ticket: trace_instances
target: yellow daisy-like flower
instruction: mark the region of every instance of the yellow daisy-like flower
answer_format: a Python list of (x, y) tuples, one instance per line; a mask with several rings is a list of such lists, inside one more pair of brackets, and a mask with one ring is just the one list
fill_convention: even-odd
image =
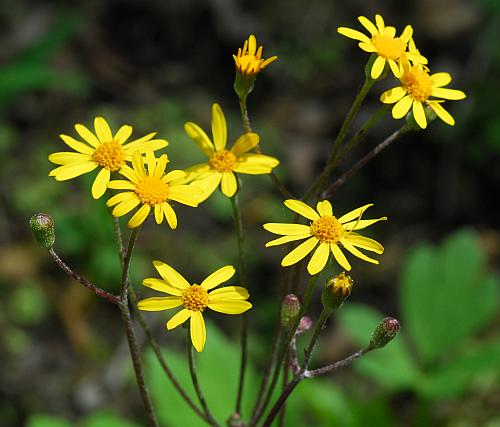
[(227, 130), (226, 120), (219, 104), (212, 104), (212, 129), (213, 143), (202, 129), (197, 125), (191, 122), (185, 123), (185, 130), (189, 137), (194, 140), (201, 150), (209, 158), (208, 162), (195, 165), (187, 170), (189, 181), (196, 180), (192, 183), (204, 191), (204, 195), (198, 200), (201, 202), (210, 196), (220, 184), (222, 193), (228, 197), (232, 197), (237, 190), (237, 182), (235, 173), (252, 174), (268, 174), (280, 163), (277, 159), (266, 155), (249, 153), (259, 142), (259, 136), (255, 133), (246, 133), (240, 136), (230, 150), (226, 150)]
[[(466, 95), (462, 91), (442, 87), (449, 84), (452, 79), (450, 74), (445, 72), (430, 74), (428, 68), (418, 64), (412, 65), (404, 56), (400, 62), (398, 76), (401, 85), (391, 89), (383, 93), (380, 98), (381, 102), (388, 104), (395, 104), (392, 109), (392, 115), (395, 119), (399, 119), (405, 116), (411, 108), (416, 122), (423, 130), (427, 125), (427, 121), (424, 109), (424, 105), (428, 105), (436, 114), (439, 118), (449, 125), (453, 126), (456, 122), (451, 115), (441, 105), (444, 99), (455, 100), (465, 99)], [(431, 97), (442, 98), (440, 99), (428, 99)]]
[(127, 165), (123, 166), (119, 172), (127, 180), (113, 180), (109, 182), (108, 189), (128, 190), (115, 195), (107, 201), (106, 206), (115, 206), (112, 213), (116, 218), (125, 215), (139, 205), (142, 205), (128, 222), (128, 227), (135, 228), (142, 224), (153, 207), (156, 223), (161, 224), (165, 216), (170, 228), (175, 229), (177, 225), (177, 217), (169, 201), (175, 201), (193, 207), (198, 205), (197, 198), (201, 196), (202, 191), (190, 185), (183, 185), (176, 182), (185, 178), (185, 172), (180, 170), (174, 170), (165, 174), (166, 166), (168, 162), (167, 155), (163, 154), (157, 159), (151, 150), (146, 155), (147, 171), (144, 165), (143, 155), (136, 151), (132, 158), (132, 168)]
[(153, 139), (157, 133), (153, 132), (133, 141), (126, 143), (132, 133), (133, 128), (128, 125), (121, 126), (114, 136), (106, 120), (101, 117), (96, 117), (94, 121), (95, 134), (82, 124), (76, 124), (75, 129), (84, 142), (79, 141), (67, 135), (61, 134), (61, 139), (76, 152), (60, 152), (54, 153), (49, 156), (50, 161), (60, 166), (52, 170), (49, 174), (59, 181), (68, 180), (92, 171), (97, 168), (101, 168), (92, 186), (92, 194), (95, 199), (100, 198), (106, 190), (112, 172), (117, 172), (125, 165), (127, 161), (131, 161), (134, 151), (144, 152), (148, 150), (154, 151), (166, 147), (168, 142), (162, 139)]
[(353, 231), (362, 229), (379, 221), (388, 219), (384, 217), (370, 220), (361, 220), (362, 215), (372, 204), (365, 205), (350, 212), (338, 218), (333, 215), (332, 205), (326, 200), (318, 202), (317, 211), (301, 201), (290, 199), (284, 202), (286, 207), (312, 221), (309, 225), (282, 223), (270, 223), (264, 224), (264, 228), (272, 233), (284, 236), (266, 243), (266, 247), (274, 246), (308, 238), (283, 258), (281, 266), (290, 266), (300, 261), (317, 247), (308, 264), (307, 269), (312, 276), (323, 270), (327, 263), (331, 252), (336, 260), (345, 270), (349, 271), (351, 266), (338, 245), (342, 245), (348, 252), (361, 259), (378, 265), (378, 261), (367, 256), (356, 248), (360, 248), (379, 254), (383, 253), (384, 248), (377, 241), (362, 236)]
[(170, 266), (160, 261), (154, 261), (153, 264), (163, 280), (155, 278), (144, 279), (143, 285), (158, 291), (171, 295), (167, 297), (153, 297), (142, 300), (138, 304), (139, 310), (152, 311), (160, 311), (178, 307), (182, 305), (183, 309), (176, 313), (166, 324), (166, 328), (170, 330), (190, 319), (190, 334), (193, 345), (199, 353), (203, 350), (206, 340), (206, 331), (203, 312), (207, 307), (215, 311), (227, 314), (240, 314), (251, 308), (252, 304), (247, 301), (249, 294), (245, 288), (238, 286), (227, 286), (212, 290), (214, 288), (232, 278), (235, 273), (234, 267), (230, 266), (223, 267), (211, 274), (199, 284), (191, 284), (180, 274)]
[(265, 60), (262, 59), (262, 54), (263, 48), (261, 45), (257, 50), (257, 43), (254, 35), (250, 35), (248, 39), (244, 43), (243, 48), (239, 48), (237, 55), (233, 55), (238, 72), (245, 75), (255, 75), (259, 73), (277, 58), (277, 56), (273, 56)]
[(356, 30), (345, 27), (339, 27), (336, 31), (345, 36), (360, 41), (358, 45), (364, 51), (377, 54), (377, 57), (372, 66), (371, 72), (371, 78), (375, 79), (379, 78), (383, 71), (387, 62), (396, 77), (398, 76), (398, 67), (397, 62), (405, 53), (410, 59), (416, 63), (426, 64), (428, 60), (416, 52), (406, 52), (408, 44), (413, 34), (413, 30), (411, 26), (407, 25), (400, 36), (396, 38), (396, 31), (395, 27), (389, 26), (385, 26), (382, 16), (377, 14), (375, 17), (375, 24), (362, 15), (357, 18), (361, 24), (370, 34), (370, 37)]

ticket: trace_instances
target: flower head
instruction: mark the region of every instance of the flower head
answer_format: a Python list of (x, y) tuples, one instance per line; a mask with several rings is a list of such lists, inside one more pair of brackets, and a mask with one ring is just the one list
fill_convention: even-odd
[(128, 222), (128, 227), (133, 228), (142, 224), (153, 207), (156, 223), (161, 224), (165, 216), (170, 228), (175, 229), (177, 225), (177, 217), (169, 201), (175, 201), (195, 208), (198, 204), (197, 199), (202, 193), (198, 188), (188, 185), (177, 184), (177, 180), (182, 180), (186, 175), (184, 171), (174, 170), (165, 174), (166, 166), (168, 162), (167, 155), (163, 154), (157, 159), (152, 151), (147, 151), (146, 156), (147, 170), (144, 166), (144, 158), (139, 152), (135, 152), (132, 159), (132, 168), (126, 165), (121, 168), (119, 172), (127, 180), (114, 180), (109, 182), (108, 188), (112, 189), (125, 190), (111, 197), (107, 202), (106, 206), (115, 206), (112, 213), (116, 218), (125, 215), (139, 205), (141, 206)]
[(301, 201), (289, 199), (284, 202), (286, 207), (312, 221), (309, 225), (281, 223), (268, 223), (263, 225), (266, 230), (283, 236), (267, 243), (266, 247), (283, 244), (298, 240), (307, 239), (282, 259), (281, 266), (290, 266), (300, 261), (317, 247), (308, 264), (307, 269), (312, 276), (323, 270), (327, 263), (331, 252), (336, 260), (345, 270), (349, 271), (351, 266), (340, 248), (342, 246), (354, 256), (371, 263), (378, 264), (378, 261), (367, 256), (356, 248), (360, 248), (380, 254), (383, 253), (384, 248), (376, 241), (362, 236), (353, 231), (362, 229), (379, 221), (388, 219), (384, 217), (370, 220), (361, 220), (361, 216), (372, 204), (365, 205), (350, 212), (338, 218), (333, 215), (332, 205), (326, 200), (318, 202), (316, 210)]
[(52, 170), (49, 174), (59, 181), (71, 179), (96, 169), (101, 168), (92, 186), (92, 194), (95, 199), (100, 198), (106, 190), (112, 172), (120, 171), (125, 165), (127, 161), (131, 161), (133, 152), (137, 151), (142, 152), (149, 150), (154, 151), (166, 147), (168, 142), (162, 139), (154, 139), (156, 132), (151, 133), (133, 141), (126, 143), (132, 133), (133, 128), (128, 125), (124, 125), (113, 135), (109, 126), (105, 119), (97, 116), (94, 121), (95, 134), (82, 124), (76, 124), (75, 129), (84, 142), (75, 139), (67, 135), (61, 134), (61, 139), (76, 152), (60, 152), (54, 153), (49, 156), (50, 161), (60, 166)]
[(252, 174), (267, 174), (280, 163), (273, 157), (248, 152), (259, 144), (259, 136), (255, 133), (245, 133), (238, 138), (231, 149), (226, 149), (227, 131), (226, 121), (223, 112), (218, 104), (213, 104), (212, 111), (212, 129), (213, 143), (205, 132), (197, 125), (191, 122), (185, 123), (185, 130), (189, 137), (194, 140), (197, 145), (208, 158), (208, 162), (195, 165), (187, 170), (189, 180), (195, 185), (204, 190), (204, 195), (198, 200), (201, 202), (210, 196), (220, 184), (222, 193), (228, 197), (232, 197), (237, 190), (237, 182), (235, 173)]
[(378, 80), (384, 69), (387, 62), (395, 76), (399, 75), (397, 63), (404, 53), (415, 63), (427, 64), (427, 60), (416, 51), (407, 52), (408, 44), (413, 34), (413, 30), (411, 26), (407, 25), (400, 36), (396, 37), (396, 31), (395, 27), (385, 25), (383, 18), (378, 13), (375, 17), (375, 24), (362, 15), (357, 18), (361, 24), (370, 34), (370, 37), (356, 30), (345, 27), (340, 27), (336, 30), (341, 34), (345, 36), (359, 41), (358, 46), (363, 50), (370, 53), (375, 53), (377, 57), (374, 62), (371, 69), (371, 78)]
[[(455, 100), (465, 99), (466, 95), (462, 91), (442, 87), (449, 84), (452, 79), (450, 74), (443, 72), (430, 74), (428, 68), (420, 64), (412, 65), (407, 58), (403, 57), (400, 62), (399, 66), (398, 77), (400, 81), (400, 85), (383, 93), (380, 98), (381, 102), (388, 104), (395, 104), (392, 109), (392, 114), (395, 119), (403, 118), (408, 112), (412, 108), (414, 119), (421, 128), (426, 128), (427, 121), (424, 109), (424, 105), (429, 106), (435, 112), (438, 117), (446, 123), (453, 126), (456, 122), (451, 115), (446, 111), (442, 105), (444, 99)], [(432, 96), (439, 99), (430, 99)]]
[(143, 285), (158, 291), (171, 295), (167, 297), (155, 297), (144, 299), (138, 303), (138, 308), (147, 311), (160, 311), (181, 306), (184, 307), (174, 315), (165, 325), (168, 330), (172, 329), (190, 319), (190, 334), (193, 345), (199, 353), (203, 350), (206, 339), (206, 332), (203, 312), (207, 307), (215, 311), (227, 314), (241, 314), (253, 306), (247, 301), (249, 294), (245, 288), (238, 286), (227, 286), (211, 290), (233, 277), (235, 270), (233, 266), (225, 266), (214, 272), (199, 284), (190, 284), (186, 279), (170, 266), (160, 261), (154, 261), (153, 264), (163, 279), (151, 278), (144, 279)]
[(262, 54), (263, 48), (261, 45), (257, 50), (257, 43), (254, 35), (250, 35), (248, 39), (244, 43), (243, 48), (239, 48), (237, 55), (233, 55), (237, 71), (242, 74), (252, 76), (259, 73), (277, 58), (277, 56), (273, 56), (265, 60), (262, 59)]

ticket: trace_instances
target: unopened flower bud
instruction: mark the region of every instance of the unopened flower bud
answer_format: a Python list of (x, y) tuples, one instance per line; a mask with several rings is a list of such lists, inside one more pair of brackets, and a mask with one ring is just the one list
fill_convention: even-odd
[(353, 284), (353, 279), (343, 272), (333, 278), (331, 278), (326, 282), (324, 291), (323, 291), (321, 299), (324, 307), (334, 310), (340, 308), (345, 300), (348, 298), (351, 292)]
[(398, 320), (391, 317), (387, 317), (381, 321), (374, 331), (370, 343), (370, 347), (374, 349), (381, 348), (385, 346), (388, 343), (396, 336), (400, 329), (400, 324)]
[(300, 320), (299, 324), (296, 331), (296, 335), (299, 335), (308, 330), (311, 328), (313, 323), (310, 317), (306, 316), (303, 316)]
[(241, 418), (240, 414), (236, 412), (233, 412), (229, 418), (228, 417), (227, 423), (229, 427), (243, 427), (244, 425), (243, 421)]
[(54, 221), (52, 217), (43, 213), (39, 213), (32, 216), (29, 222), (31, 230), (35, 240), (40, 247), (47, 248), (51, 248), (54, 244), (55, 240), (55, 236)]
[(300, 302), (297, 296), (293, 294), (287, 294), (283, 300), (281, 307), (281, 325), (286, 328), (290, 328), (292, 325), (300, 310)]

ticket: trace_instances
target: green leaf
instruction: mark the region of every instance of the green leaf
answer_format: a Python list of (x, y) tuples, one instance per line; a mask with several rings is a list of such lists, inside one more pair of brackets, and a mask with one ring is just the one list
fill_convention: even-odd
[(71, 423), (62, 418), (54, 416), (41, 414), (31, 414), (25, 425), (27, 427), (71, 427)]
[[(204, 351), (196, 355), (199, 381), (210, 409), (217, 420), (222, 424), (234, 410), (239, 372), (240, 352), (237, 339), (231, 341), (212, 323), (207, 321), (207, 340)], [(180, 427), (203, 425), (201, 420), (182, 399), (166, 377), (154, 354), (150, 352), (146, 355), (148, 383), (152, 394), (160, 425), (167, 425), (171, 427)], [(180, 383), (195, 403), (199, 406), (198, 400), (194, 392), (189, 371), (186, 353), (180, 353), (164, 348), (163, 353), (168, 364)], [(257, 391), (257, 384), (255, 372), (251, 365), (247, 365), (247, 379), (244, 394), (242, 414), (246, 417), (250, 412), (252, 403)], [(177, 334), (184, 342), (186, 331), (180, 326), (167, 334)], [(236, 327), (242, 320), (238, 317), (233, 317)], [(235, 328), (236, 333), (240, 328)]]
[(435, 399), (438, 398), (447, 398), (454, 397), (468, 390), (472, 379), (478, 375), (489, 371), (496, 372), (500, 363), (500, 340), (486, 343), (474, 347), (460, 354), (453, 360), (449, 361), (428, 375), (425, 381), (421, 386), (419, 391), (426, 397)]
[(417, 348), (425, 363), (431, 362), (443, 351), (457, 344), (464, 338), (481, 328), (491, 319), (497, 305), (498, 293), (498, 284), (496, 280), (487, 278), (484, 273), (485, 265), (485, 258), (474, 232), (465, 230), (456, 233), (450, 237), (438, 249), (425, 245), (414, 250), (408, 258), (402, 273), (401, 303), (404, 324), (414, 340)]
[[(367, 354), (360, 359), (354, 362), (353, 367), (357, 370), (372, 378), (380, 384), (392, 389), (398, 389), (411, 386), (418, 378), (419, 374), (404, 344), (403, 338), (404, 332), (403, 330), (394, 340), (381, 349), (375, 350)], [(350, 303), (342, 308), (337, 315), (342, 328), (346, 333), (360, 348), (367, 345), (370, 339), (372, 332), (378, 324), (385, 316), (366, 306)]]

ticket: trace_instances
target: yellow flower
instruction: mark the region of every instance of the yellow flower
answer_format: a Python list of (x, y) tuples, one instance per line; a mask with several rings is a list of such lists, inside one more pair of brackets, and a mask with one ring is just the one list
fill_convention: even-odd
[(121, 126), (114, 136), (106, 120), (101, 117), (96, 117), (94, 121), (95, 134), (86, 127), (80, 124), (75, 125), (76, 131), (85, 142), (83, 143), (67, 135), (61, 134), (61, 139), (76, 152), (60, 152), (54, 153), (49, 156), (50, 161), (60, 166), (52, 170), (49, 174), (59, 181), (71, 179), (91, 171), (97, 168), (101, 168), (92, 186), (92, 194), (95, 199), (100, 198), (105, 192), (112, 172), (118, 171), (125, 165), (127, 161), (131, 161), (133, 152), (137, 151), (144, 152), (148, 150), (154, 151), (166, 147), (168, 142), (162, 139), (154, 139), (156, 132), (148, 134), (138, 139), (125, 144), (132, 133), (132, 127), (128, 125)]
[(156, 223), (161, 224), (164, 216), (170, 227), (175, 230), (177, 223), (177, 217), (169, 202), (175, 201), (195, 208), (198, 204), (197, 199), (203, 193), (198, 188), (188, 185), (181, 185), (176, 182), (185, 178), (185, 171), (175, 170), (165, 174), (166, 166), (168, 162), (167, 155), (163, 154), (157, 159), (152, 151), (146, 151), (147, 171), (145, 168), (142, 154), (135, 152), (132, 159), (132, 169), (127, 165), (123, 166), (119, 172), (127, 180), (114, 180), (109, 182), (108, 189), (128, 190), (115, 195), (107, 201), (106, 206), (115, 206), (112, 213), (115, 217), (123, 216), (139, 205), (142, 205), (128, 222), (128, 227), (134, 228), (142, 224), (153, 207)]
[[(460, 90), (449, 89), (442, 87), (449, 84), (452, 79), (449, 73), (443, 72), (437, 73), (430, 75), (428, 68), (418, 64), (412, 65), (404, 56), (400, 62), (398, 76), (401, 85), (391, 89), (383, 93), (380, 98), (381, 102), (388, 104), (395, 104), (392, 109), (392, 115), (395, 119), (399, 119), (405, 116), (411, 108), (416, 122), (422, 129), (426, 128), (427, 124), (424, 108), (424, 104), (429, 106), (436, 114), (439, 118), (449, 125), (453, 126), (456, 122), (451, 115), (445, 110), (441, 104), (444, 99), (455, 100), (459, 100), (463, 99), (467, 96)], [(442, 98), (440, 99), (428, 99), (431, 97)]]
[(307, 239), (282, 259), (281, 266), (290, 266), (300, 261), (311, 252), (319, 244), (308, 264), (307, 269), (312, 276), (323, 270), (327, 263), (331, 251), (336, 260), (347, 272), (352, 268), (340, 248), (339, 244), (356, 257), (371, 263), (378, 264), (377, 260), (370, 258), (361, 252), (357, 248), (368, 250), (379, 254), (383, 253), (384, 248), (376, 241), (362, 236), (352, 231), (362, 229), (379, 221), (388, 219), (384, 217), (370, 220), (361, 220), (362, 214), (373, 204), (369, 204), (356, 209), (338, 218), (333, 215), (332, 205), (326, 200), (318, 202), (317, 211), (301, 201), (290, 199), (283, 204), (293, 211), (312, 221), (309, 225), (281, 223), (270, 223), (264, 224), (264, 228), (272, 233), (284, 236), (266, 243), (266, 247), (283, 244), (302, 239)]
[(248, 39), (244, 43), (243, 48), (239, 48), (237, 55), (233, 55), (238, 72), (247, 75), (255, 75), (259, 73), (277, 58), (277, 56), (273, 56), (265, 60), (262, 59), (262, 55), (263, 47), (261, 46), (257, 49), (256, 39), (254, 35), (250, 35)]
[(218, 104), (212, 104), (212, 127), (213, 143), (202, 129), (197, 125), (191, 122), (185, 123), (185, 130), (189, 137), (194, 140), (201, 150), (209, 158), (208, 162), (195, 165), (187, 170), (189, 182), (195, 179), (192, 183), (202, 189), (205, 194), (197, 201), (201, 202), (210, 196), (220, 184), (222, 193), (228, 197), (232, 197), (237, 190), (237, 182), (235, 173), (252, 174), (267, 174), (280, 163), (273, 157), (248, 152), (259, 144), (259, 136), (255, 133), (246, 133), (240, 136), (230, 150), (226, 150), (227, 130), (226, 122), (223, 112)]
[(372, 66), (371, 73), (371, 78), (375, 79), (379, 78), (383, 71), (387, 62), (395, 76), (398, 77), (398, 69), (397, 62), (405, 52), (408, 57), (416, 63), (426, 64), (427, 60), (416, 51), (410, 52), (406, 52), (408, 44), (413, 34), (413, 28), (408, 24), (400, 36), (396, 38), (396, 29), (391, 26), (386, 26), (382, 17), (378, 13), (375, 17), (376, 25), (362, 15), (357, 18), (361, 24), (370, 33), (370, 37), (356, 30), (344, 27), (339, 27), (336, 31), (345, 36), (360, 41), (358, 45), (362, 50), (371, 53), (376, 53), (377, 57)]
[(166, 328), (170, 330), (190, 319), (190, 331), (192, 344), (199, 353), (203, 350), (206, 339), (206, 333), (205, 324), (202, 313), (207, 307), (215, 311), (227, 314), (240, 314), (251, 308), (252, 304), (247, 301), (249, 294), (245, 288), (238, 286), (227, 286), (208, 292), (212, 289), (233, 277), (235, 270), (233, 266), (225, 266), (214, 272), (199, 284), (190, 284), (186, 279), (170, 266), (160, 261), (154, 261), (153, 264), (163, 280), (155, 278), (144, 279), (143, 285), (158, 291), (171, 295), (167, 297), (153, 297), (142, 300), (138, 304), (139, 310), (152, 311), (160, 311), (177, 307), (182, 305), (183, 309), (176, 313), (166, 324)]

